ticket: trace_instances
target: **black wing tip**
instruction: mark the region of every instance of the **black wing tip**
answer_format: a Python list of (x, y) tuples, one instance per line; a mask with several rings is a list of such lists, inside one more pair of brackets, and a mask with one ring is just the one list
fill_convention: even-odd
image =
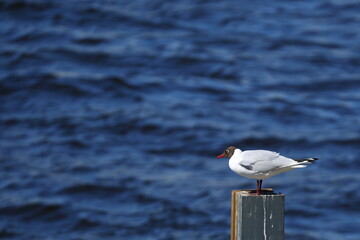
[(307, 158), (303, 159), (300, 159), (294, 160), (300, 163), (303, 162), (316, 163), (313, 161), (319, 160), (319, 158)]

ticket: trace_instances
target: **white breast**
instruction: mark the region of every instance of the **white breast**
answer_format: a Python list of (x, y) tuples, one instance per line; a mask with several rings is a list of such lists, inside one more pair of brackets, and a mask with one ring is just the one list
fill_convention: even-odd
[(241, 153), (243, 152), (239, 149), (235, 149), (234, 153), (230, 159), (229, 160), (229, 168), (234, 172), (244, 177), (257, 179), (254, 174), (255, 173), (245, 168), (240, 165), (240, 161), (242, 160)]

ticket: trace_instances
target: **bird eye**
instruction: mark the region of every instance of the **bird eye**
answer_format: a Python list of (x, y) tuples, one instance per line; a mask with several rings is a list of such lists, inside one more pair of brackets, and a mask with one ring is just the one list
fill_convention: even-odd
[(225, 153), (229, 153), (229, 150), (226, 150)]

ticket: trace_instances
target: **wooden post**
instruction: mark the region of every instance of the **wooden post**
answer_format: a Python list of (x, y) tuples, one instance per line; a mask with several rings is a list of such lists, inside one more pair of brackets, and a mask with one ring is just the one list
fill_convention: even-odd
[(236, 190), (232, 191), (231, 229), (231, 240), (284, 240), (284, 210), (285, 194), (277, 194), (272, 191), (272, 189), (262, 189), (262, 195), (254, 195), (251, 190)]

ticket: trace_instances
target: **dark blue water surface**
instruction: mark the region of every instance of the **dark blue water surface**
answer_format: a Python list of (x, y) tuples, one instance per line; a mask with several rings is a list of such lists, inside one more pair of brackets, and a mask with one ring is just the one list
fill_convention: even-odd
[(219, 240), (230, 239), (230, 190), (255, 188), (255, 181), (239, 177), (230, 171), (226, 160), (214, 158), (230, 144), (244, 149), (269, 149), (294, 158), (320, 157), (318, 164), (264, 180), (264, 186), (286, 194), (286, 239), (291, 240), (356, 240), (360, 239), (360, 61), (360, 0), (283, 1), (129, 0), (80, 1), (0, 0), (0, 239), (36, 239), (86, 240), (109, 239), (159, 240), (174, 239)]

